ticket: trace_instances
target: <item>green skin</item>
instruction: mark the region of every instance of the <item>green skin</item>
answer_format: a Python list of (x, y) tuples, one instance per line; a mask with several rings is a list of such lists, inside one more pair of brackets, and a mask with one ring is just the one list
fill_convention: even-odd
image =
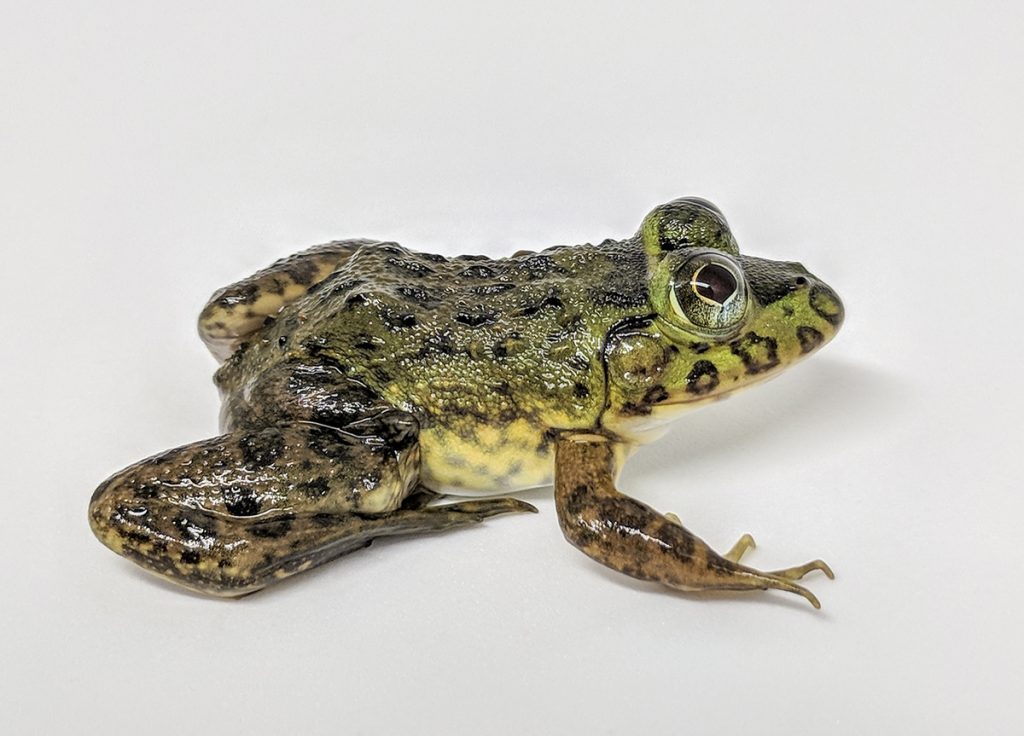
[(215, 376), (223, 398), (222, 435), (166, 452), (123, 470), (100, 485), (90, 504), (91, 527), (103, 543), (151, 571), (196, 590), (223, 596), (241, 596), (387, 536), (457, 528), (499, 513), (535, 510), (512, 497), (432, 504), (442, 494), (500, 493), (554, 483), (559, 521), (568, 540), (595, 560), (630, 575), (683, 589), (784, 589), (818, 601), (794, 581), (813, 568), (832, 574), (821, 561), (768, 574), (738, 564), (750, 537), (718, 556), (670, 515), (663, 515), (616, 491), (613, 480), (632, 448), (659, 435), (678, 414), (776, 374), (830, 340), (841, 324), (844, 309), (836, 293), (797, 264), (741, 256), (723, 215), (705, 200), (690, 197), (655, 208), (632, 239), (522, 253), (505, 259), (430, 256), (378, 241), (338, 241), (294, 256), (216, 293), (200, 317), (200, 334), (223, 364)]

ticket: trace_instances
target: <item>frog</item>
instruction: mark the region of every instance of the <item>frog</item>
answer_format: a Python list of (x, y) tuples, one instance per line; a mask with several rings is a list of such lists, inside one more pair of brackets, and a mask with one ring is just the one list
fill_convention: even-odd
[(834, 577), (823, 560), (765, 572), (740, 560), (755, 543), (748, 533), (722, 554), (689, 530), (675, 513), (662, 513), (618, 489), (619, 472), (637, 447), (661, 437), (680, 416), (777, 375), (825, 345), (843, 324), (844, 306), (834, 290), (799, 263), (744, 256), (720, 208), (700, 197), (683, 197), (653, 208), (631, 238), (519, 252), (505, 258), (417, 253), (390, 241), (351, 238), (311, 247), (216, 292), (198, 317), (199, 335), (220, 364), (214, 378), (222, 399), (219, 435), (154, 455), (114, 474), (97, 487), (87, 508), (91, 529), (105, 546), (158, 576), (202, 594), (239, 598), (360, 549), (379, 539), (466, 528), (497, 515), (538, 511), (515, 493), (550, 486), (560, 529), (567, 541), (594, 561), (636, 579), (684, 591), (783, 591), (800, 595), (818, 609), (819, 599), (799, 581), (814, 570)]

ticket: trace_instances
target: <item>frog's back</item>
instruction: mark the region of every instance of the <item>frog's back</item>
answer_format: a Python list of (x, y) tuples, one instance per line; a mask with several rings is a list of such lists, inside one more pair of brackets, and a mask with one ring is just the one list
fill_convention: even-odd
[(549, 481), (551, 429), (594, 427), (604, 406), (604, 373), (599, 354), (610, 325), (646, 308), (645, 257), (633, 244), (608, 241), (596, 246), (558, 246), (539, 253), (523, 253), (503, 260), (471, 255), (453, 258), (415, 253), (390, 242), (364, 246), (302, 298), (285, 307), (251, 344), (231, 358), (220, 375), (222, 385), (261, 372), (284, 359), (328, 366), (371, 389), (390, 404), (414, 414), (420, 422), (425, 472), (446, 487), (495, 489), (496, 470), (503, 469), (502, 487), (524, 487)]

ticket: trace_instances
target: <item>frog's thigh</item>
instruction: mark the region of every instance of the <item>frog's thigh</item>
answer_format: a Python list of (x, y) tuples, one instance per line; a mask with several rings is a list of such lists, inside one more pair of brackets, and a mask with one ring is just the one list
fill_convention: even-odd
[(237, 595), (321, 563), (369, 542), (363, 515), (383, 514), (398, 508), (418, 480), (418, 448), (414, 435), (388, 447), (374, 437), (357, 437), (336, 429), (312, 424), (294, 423), (231, 433), (178, 448), (136, 464), (113, 476), (96, 490), (89, 509), (94, 533), (110, 548), (150, 570), (187, 586), (218, 594)]
[(655, 581), (684, 590), (724, 589), (728, 590), (779, 589), (802, 595), (816, 607), (820, 607), (814, 595), (792, 581), (812, 570), (821, 570), (831, 577), (831, 571), (819, 560), (796, 568), (772, 572), (762, 572), (739, 564), (738, 558), (752, 541), (745, 538), (726, 556), (720, 555), (680, 524), (677, 517), (668, 518), (646, 505), (619, 492), (614, 485), (617, 469), (614, 444), (604, 437), (596, 435), (566, 435), (559, 438), (556, 447), (556, 507), (561, 527), (567, 539), (587, 555), (606, 566), (636, 578)]
[(533, 509), (514, 499), (497, 499), (423, 508), (417, 485), (419, 452), (414, 433), (385, 439), (368, 432), (364, 422), (360, 436), (320, 425), (297, 423), (231, 433), (181, 447), (127, 468), (99, 486), (89, 507), (92, 529), (104, 544), (150, 571), (182, 585), (213, 595), (240, 596), (369, 544), (374, 538), (448, 529), (468, 525), (496, 514)]
[(276, 314), (286, 305), (301, 297), (315, 284), (320, 282), (348, 260), (360, 247), (375, 241), (347, 240), (320, 245), (278, 261), (266, 269), (216, 292), (201, 313), (198, 324), (201, 337), (214, 356), (223, 361), (233, 352), (237, 345), (262, 326), (267, 318)]

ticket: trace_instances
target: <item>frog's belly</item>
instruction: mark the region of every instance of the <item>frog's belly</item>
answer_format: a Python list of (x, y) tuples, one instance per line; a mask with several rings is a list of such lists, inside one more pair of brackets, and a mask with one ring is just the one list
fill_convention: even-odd
[(553, 479), (554, 459), (554, 446), (548, 437), (525, 422), (518, 421), (504, 427), (477, 426), (470, 432), (458, 432), (436, 427), (425, 430), (420, 434), (421, 462), (421, 483), (428, 488), (438, 492), (462, 495), (491, 495), (517, 491), (551, 484)]

